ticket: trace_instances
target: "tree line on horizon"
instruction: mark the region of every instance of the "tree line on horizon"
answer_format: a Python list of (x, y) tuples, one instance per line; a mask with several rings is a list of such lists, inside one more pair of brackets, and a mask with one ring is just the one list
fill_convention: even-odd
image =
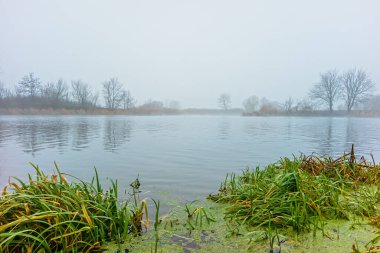
[[(263, 98), (259, 99), (256, 95), (252, 95), (243, 101), (244, 114), (266, 114), (307, 112), (320, 111), (326, 111), (323, 107), (324, 105), (331, 114), (334, 110), (334, 106), (340, 101), (344, 102), (340, 106), (339, 111), (345, 110), (348, 114), (354, 109), (359, 109), (369, 111), (375, 111), (380, 112), (380, 95), (371, 95), (375, 88), (375, 83), (369, 77), (365, 71), (356, 67), (345, 72), (340, 73), (336, 70), (330, 70), (320, 74), (320, 80), (310, 88), (308, 96), (300, 100), (296, 101), (290, 96), (285, 102), (281, 103)], [(227, 111), (231, 108), (231, 96), (227, 93), (222, 93), (218, 98), (217, 102), (220, 108)]]
[[(172, 113), (179, 109), (179, 103), (175, 101), (170, 101), (165, 104), (160, 101), (149, 100), (141, 105), (136, 107), (137, 100), (132, 95), (117, 78), (111, 78), (101, 83), (101, 93), (95, 91), (88, 84), (81, 80), (72, 80), (69, 86), (63, 79), (59, 79), (55, 82), (47, 82), (43, 84), (40, 79), (32, 72), (22, 77), (13, 90), (5, 88), (0, 81), (0, 108), (13, 109), (26, 109), (30, 108), (37, 109), (57, 109), (80, 110), (88, 111), (100, 109), (106, 109), (110, 111), (121, 110), (127, 112), (132, 111), (136, 111), (140, 113), (148, 113), (163, 112)], [(99, 97), (101, 94), (104, 100), (104, 107), (99, 101)]]
[[(81, 80), (72, 80), (69, 86), (63, 79), (59, 79), (55, 82), (47, 82), (43, 84), (40, 79), (33, 73), (29, 73), (20, 80), (13, 90), (5, 88), (0, 81), (0, 108), (17, 108), (24, 109), (28, 108), (45, 109), (91, 110), (104, 109), (111, 111), (121, 110), (127, 112), (132, 110), (136, 113), (150, 113), (159, 112), (176, 113), (181, 108), (177, 101), (164, 102), (150, 100), (139, 106), (129, 90), (116, 78), (111, 78), (101, 83), (101, 94), (104, 100), (103, 107), (99, 101), (100, 93), (93, 90), (88, 84)], [(380, 111), (380, 95), (372, 95), (376, 84), (371, 80), (364, 70), (354, 68), (340, 74), (337, 70), (330, 70), (320, 74), (320, 80), (310, 88), (308, 96), (297, 101), (291, 96), (283, 103), (271, 101), (264, 97), (260, 99), (254, 94), (243, 101), (243, 110), (245, 114), (267, 114), (324, 111), (323, 106), (330, 112), (334, 112), (334, 107), (339, 101), (343, 102), (338, 109), (350, 112), (354, 109), (362, 109), (370, 111)], [(231, 96), (227, 93), (222, 93), (217, 100), (218, 106), (224, 111), (231, 111)]]

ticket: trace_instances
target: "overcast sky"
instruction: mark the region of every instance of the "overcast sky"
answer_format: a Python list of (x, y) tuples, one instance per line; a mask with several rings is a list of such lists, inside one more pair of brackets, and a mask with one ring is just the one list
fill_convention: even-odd
[(178, 100), (182, 107), (217, 107), (217, 96), (223, 92), (231, 94), (233, 106), (240, 107), (243, 100), (250, 95), (264, 96), (272, 100), (284, 101), (289, 96), (299, 99), (307, 95), (309, 88), (319, 80), (319, 73), (330, 69), (345, 70), (356, 66), (365, 69), (379, 88), (380, 77), (380, 0), (357, 0), (279, 1), (174, 0), (127, 1), (105, 0), (101, 1), (87, 0), (0, 0), (0, 79), (9, 87), (19, 81), (23, 75), (33, 72), (44, 81), (52, 81), (61, 78), (68, 80), (81, 79), (87, 82), (96, 90), (101, 90), (101, 82), (111, 77), (118, 77), (141, 104), (148, 99), (165, 100)]

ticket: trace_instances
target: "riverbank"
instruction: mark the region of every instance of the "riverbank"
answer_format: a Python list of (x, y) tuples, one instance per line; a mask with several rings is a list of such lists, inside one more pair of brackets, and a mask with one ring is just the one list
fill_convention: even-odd
[(329, 111), (321, 111), (317, 110), (319, 111), (293, 111), (287, 112), (283, 111), (265, 112), (259, 112), (259, 111), (251, 113), (247, 113), (243, 112), (242, 116), (250, 117), (255, 116), (273, 116), (296, 117), (380, 117), (380, 111), (355, 110), (350, 112), (340, 110), (331, 112)]
[(129, 199), (122, 198), (118, 193), (117, 181), (113, 182), (108, 190), (102, 188), (96, 172), (92, 182), (87, 183), (73, 177), (69, 179), (57, 169), (56, 175), (46, 175), (36, 166), (37, 179), (30, 176), (28, 183), (17, 179), (6, 188), (1, 196), (0, 225), (0, 246), (3, 252), (12, 252), (16, 250), (51, 252), (99, 251), (117, 252), (299, 252), (344, 252), (378, 252), (380, 239), (380, 166), (356, 156), (353, 149), (335, 160), (329, 157), (305, 156), (291, 159), (284, 158), (261, 169), (246, 170), (240, 175), (233, 174), (226, 177), (218, 192), (209, 196), (209, 200), (191, 202), (174, 207), (170, 213), (165, 216), (159, 216), (159, 201), (152, 202), (148, 211), (148, 200), (139, 200), (138, 196), (140, 184), (138, 180), (132, 181)]
[(137, 107), (135, 108), (131, 108), (127, 110), (120, 109), (110, 110), (104, 108), (82, 109), (67, 109), (63, 108), (59, 109), (47, 108), (40, 109), (34, 108), (0, 108), (0, 115), (117, 115), (136, 116), (143, 115), (141, 116), (158, 115), (239, 115), (247, 117), (263, 117), (267, 116), (288, 117), (380, 117), (380, 111), (374, 111), (356, 110), (351, 112), (343, 111), (298, 111), (286, 112), (282, 111), (264, 112), (245, 113), (242, 109), (236, 108), (227, 110), (217, 109), (188, 108), (186, 109), (160, 108), (141, 108)]
[(8, 253), (15, 252), (103, 252), (102, 247), (105, 242), (111, 241), (119, 244), (126, 241), (131, 237), (141, 234), (144, 226), (149, 228), (149, 219), (146, 215), (146, 223), (143, 222), (143, 214), (147, 212), (146, 200), (137, 200), (139, 185), (138, 179), (131, 183), (132, 195), (132, 201), (119, 198), (119, 190), (117, 181), (111, 181), (111, 186), (107, 189), (103, 189), (96, 170), (91, 182), (85, 182), (78, 178), (61, 173), (56, 164), (56, 174), (46, 175), (38, 166), (32, 165), (36, 172), (35, 176), (29, 175), (29, 180), (25, 181), (15, 178), (4, 188), (0, 197), (0, 252)]
[[(326, 252), (380, 252), (380, 165), (371, 164), (362, 158), (357, 159), (352, 148), (350, 153), (344, 154), (336, 160), (329, 157), (306, 156), (290, 159), (286, 157), (262, 169), (246, 170), (240, 175), (232, 174), (222, 183), (218, 193), (209, 196), (207, 201), (190, 202), (182, 206), (178, 206), (168, 215), (161, 219), (159, 229), (149, 233), (125, 246), (131, 252), (149, 252), (153, 245), (154, 238), (159, 238), (158, 250), (153, 252), (294, 252)], [(115, 246), (109, 246), (108, 252), (115, 252)]]

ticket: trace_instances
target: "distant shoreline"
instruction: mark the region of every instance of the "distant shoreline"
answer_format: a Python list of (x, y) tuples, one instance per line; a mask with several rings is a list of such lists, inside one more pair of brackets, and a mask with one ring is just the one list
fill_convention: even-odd
[(380, 117), (380, 112), (374, 111), (367, 111), (361, 110), (353, 111), (349, 113), (345, 111), (336, 111), (332, 112), (328, 111), (309, 111), (287, 112), (279, 112), (261, 113), (263, 112), (246, 113), (240, 109), (232, 109), (227, 111), (218, 109), (198, 109), (194, 108), (184, 109), (175, 109), (165, 108), (158, 110), (143, 110), (136, 108), (125, 110), (120, 109), (111, 111), (107, 109), (102, 108), (83, 110), (85, 109), (56, 109), (48, 108), (44, 109), (26, 108), (0, 108), (0, 116), (9, 115), (84, 115), (99, 115), (132, 116), (149, 116), (192, 115), (218, 115), (233, 116), (256, 117)]
[(258, 112), (252, 113), (242, 113), (242, 116), (250, 117), (255, 116), (273, 116), (294, 117), (380, 117), (380, 112), (376, 111), (372, 111), (356, 110), (358, 111), (353, 111), (349, 112), (345, 111), (335, 111), (331, 112), (329, 111), (308, 111), (288, 112), (284, 112), (262, 113)]
[(218, 109), (192, 109), (194, 108), (186, 109), (174, 109), (168, 108), (152, 109), (146, 110), (139, 108), (132, 108), (128, 110), (119, 109), (111, 111), (107, 109), (101, 108), (83, 110), (85, 109), (56, 109), (48, 108), (44, 109), (28, 108), (0, 108), (0, 115), (114, 115), (137, 116), (148, 116), (171, 115), (242, 115), (242, 109), (233, 109), (226, 111)]

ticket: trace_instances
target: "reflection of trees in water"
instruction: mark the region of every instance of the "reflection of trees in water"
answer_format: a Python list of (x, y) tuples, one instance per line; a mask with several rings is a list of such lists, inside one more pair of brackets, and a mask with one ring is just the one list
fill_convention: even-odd
[(8, 139), (10, 132), (11, 132), (8, 126), (7, 126), (8, 124), (6, 122), (0, 121), (0, 146), (1, 148), (4, 144), (6, 140), (7, 139)]
[(317, 152), (321, 155), (333, 155), (334, 153), (334, 147), (336, 144), (335, 142), (334, 144), (332, 133), (332, 127), (333, 123), (332, 122), (332, 118), (328, 118), (325, 122), (325, 124), (322, 124), (321, 132), (319, 133), (320, 135), (320, 139), (319, 152)]
[(128, 121), (111, 120), (107, 120), (106, 123), (104, 130), (105, 130), (104, 139), (104, 149), (107, 151), (115, 152), (117, 150), (125, 143), (129, 141), (131, 137), (131, 133), (133, 129), (132, 123)]
[(39, 135), (37, 122), (32, 122), (29, 124), (22, 125), (22, 124), (17, 125), (18, 134), (17, 134), (19, 142), (21, 142), (21, 143), (23, 147), (23, 151), (27, 153), (31, 153), (33, 157), (34, 156), (36, 152), (42, 149), (41, 146), (43, 143), (40, 136)]
[(351, 149), (352, 144), (353, 144), (357, 147), (359, 147), (364, 144), (366, 138), (364, 138), (360, 140), (359, 139), (358, 133), (354, 123), (349, 117), (346, 122), (347, 122), (346, 126), (345, 145), (345, 151), (350, 151)]
[(90, 138), (90, 131), (92, 131), (93, 130), (90, 124), (87, 120), (80, 120), (82, 121), (75, 122), (73, 125), (73, 149), (76, 150), (81, 150), (87, 148)]
[(46, 149), (58, 148), (62, 153), (67, 145), (69, 133), (69, 125), (61, 121), (24, 121), (18, 122), (15, 126), (15, 130), (14, 134), (18, 143), (20, 143), (23, 148), (23, 152), (29, 153), (33, 156), (39, 151)]
[(69, 139), (70, 126), (69, 124), (62, 121), (58, 121), (53, 125), (54, 127), (54, 131), (50, 132), (52, 133), (49, 138), (51, 141), (51, 143), (54, 143), (53, 147), (58, 147), (59, 152), (62, 153), (65, 151), (65, 147), (69, 146), (68, 145)]
[(341, 126), (337, 120), (332, 118), (316, 118), (311, 120), (307, 124), (299, 126), (300, 129), (297, 132), (307, 137), (308, 138), (304, 140), (310, 145), (311, 152), (315, 152), (319, 155), (323, 155), (333, 156), (336, 154), (341, 154), (341, 148), (343, 148), (339, 146), (342, 142), (344, 132), (341, 128)]
[(338, 156), (345, 152), (350, 152), (352, 144), (358, 145), (362, 145), (362, 140), (359, 140), (357, 129), (354, 123), (349, 119), (340, 118), (342, 119), (326, 118), (324, 121), (317, 125), (321, 126), (312, 128), (314, 132), (313, 131), (314, 138), (319, 140), (317, 148), (319, 154), (324, 155)]
[(230, 128), (231, 128), (229, 120), (222, 120), (224, 121), (220, 121), (218, 125), (218, 138), (222, 140), (227, 140), (229, 137), (230, 132)]
[[(320, 147), (323, 154), (327, 154), (335, 156), (339, 156), (344, 152), (350, 152), (352, 144), (354, 144), (356, 148), (357, 154), (364, 155), (362, 147), (369, 147), (370, 145), (368, 142), (367, 133), (365, 132), (371, 129), (363, 126), (362, 123), (358, 124), (357, 119), (346, 118), (342, 118), (338, 119), (329, 118), (325, 127), (322, 141)], [(363, 131), (360, 134), (361, 129)]]

